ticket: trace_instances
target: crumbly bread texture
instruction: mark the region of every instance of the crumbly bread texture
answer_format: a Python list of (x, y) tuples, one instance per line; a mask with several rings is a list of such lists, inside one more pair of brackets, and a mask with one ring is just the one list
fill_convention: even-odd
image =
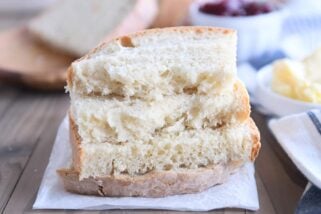
[(71, 142), (73, 149), (73, 165), (75, 170), (79, 172), (79, 179), (98, 176), (127, 174), (131, 176), (137, 176), (145, 174), (152, 171), (175, 171), (183, 169), (195, 169), (204, 167), (210, 165), (227, 164), (231, 161), (244, 163), (250, 160), (254, 160), (258, 151), (258, 133), (252, 120), (250, 119), (242, 123), (238, 123), (231, 125), (226, 125), (216, 129), (206, 128), (199, 130), (182, 130), (177, 133), (168, 132), (158, 133), (149, 141), (131, 141), (120, 143), (99, 143), (83, 144), (81, 138), (78, 133), (78, 128), (71, 116), (70, 117)]
[(53, 47), (64, 51), (76, 56), (81, 56), (85, 54), (90, 50), (98, 45), (102, 41), (111, 37), (126, 34), (147, 28), (154, 20), (158, 12), (156, 0), (123, 0), (119, 1), (99, 0), (62, 0), (39, 17), (35, 18), (28, 26), (31, 33)]
[(198, 27), (179, 27), (173, 28), (149, 30), (118, 38), (102, 45), (91, 53), (72, 64), (68, 72), (68, 89), (71, 95), (70, 122), (70, 137), (73, 153), (73, 162), (71, 168), (58, 171), (68, 191), (84, 194), (96, 194), (104, 196), (138, 196), (155, 197), (201, 191), (209, 187), (223, 182), (233, 171), (249, 161), (254, 161), (260, 148), (259, 133), (250, 116), (249, 98), (245, 87), (236, 77), (236, 36), (234, 31), (220, 28)]
[(156, 29), (140, 32), (130, 35), (118, 38), (100, 46), (90, 54), (79, 60), (73, 63), (69, 69), (68, 80), (68, 90), (73, 94), (79, 94), (88, 95), (92, 94), (101, 95), (118, 95), (128, 97), (134, 97), (142, 99), (159, 99), (163, 96), (168, 96), (188, 92), (194, 92), (197, 94), (211, 94), (232, 88), (236, 71), (236, 31), (218, 28), (198, 27), (175, 27), (177, 28)]
[[(212, 164), (194, 169), (185, 168), (166, 170), (156, 170), (140, 175), (132, 176), (126, 173), (100, 176), (92, 176), (84, 179), (80, 179), (79, 171), (73, 168), (69, 169), (61, 169), (57, 171), (62, 178), (65, 189), (68, 191), (80, 194), (107, 196), (132, 196), (155, 197), (161, 197), (171, 195), (193, 193), (202, 191), (210, 187), (224, 182), (228, 177), (232, 173), (244, 164), (248, 158), (245, 158), (246, 160), (228, 160), (224, 163)], [(250, 160), (254, 160), (258, 154), (260, 147), (260, 142), (259, 133), (253, 121), (250, 118), (247, 122), (249, 129), (251, 139), (248, 143), (251, 145)], [(72, 144), (76, 147), (73, 149), (80, 149), (76, 144), (80, 144), (80, 139), (75, 128), (75, 126), (71, 119), (71, 133)], [(73, 160), (77, 163), (80, 160)]]
[(83, 144), (92, 144), (103, 143), (120, 144), (126, 142), (147, 142), (154, 139), (156, 135), (160, 135), (164, 133), (170, 133), (174, 136), (187, 129), (194, 130), (201, 130), (205, 128), (214, 129), (229, 123), (242, 122), (248, 119), (250, 111), (249, 100), (248, 95), (242, 83), (238, 81), (235, 84), (233, 93), (227, 91), (216, 96), (188, 94), (184, 93), (174, 96), (167, 96), (160, 100), (152, 101), (147, 101), (139, 99), (125, 99), (121, 97), (113, 97), (106, 99), (106, 97), (73, 97), (71, 110), (74, 116)]

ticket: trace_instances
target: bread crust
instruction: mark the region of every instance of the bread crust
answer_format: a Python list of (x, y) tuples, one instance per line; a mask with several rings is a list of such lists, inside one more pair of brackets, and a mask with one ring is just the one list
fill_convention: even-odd
[(250, 116), (251, 109), (250, 104), (249, 95), (243, 83), (239, 80), (238, 79), (234, 85), (234, 92), (236, 95), (240, 100), (239, 108), (236, 113), (236, 118), (241, 122), (248, 120), (248, 119)]
[(161, 171), (157, 172), (153, 171), (143, 175), (132, 177), (128, 175), (113, 175), (101, 177), (92, 177), (79, 180), (79, 172), (73, 169), (61, 169), (57, 171), (63, 181), (64, 186), (67, 191), (75, 193), (88, 195), (109, 196), (115, 197), (124, 196), (158, 197), (162, 197), (172, 195), (193, 193), (203, 191), (215, 185), (223, 183), (228, 177), (232, 173), (243, 163), (235, 162), (227, 165), (217, 165), (199, 169), (189, 169), (178, 171)]
[(257, 157), (259, 153), (261, 147), (260, 138), (260, 133), (255, 123), (252, 118), (249, 118), (248, 123), (249, 128), (250, 126), (250, 131), (252, 142), (252, 147), (250, 159), (252, 161), (254, 161)]
[[(80, 180), (79, 176), (82, 152), (79, 146), (81, 142), (81, 139), (78, 133), (76, 125), (72, 117), (70, 112), (70, 136), (73, 152), (73, 168), (69, 169), (62, 169), (56, 170), (62, 179), (65, 189), (70, 192), (89, 195), (110, 196), (114, 197), (121, 196), (132, 196), (155, 197), (162, 197), (170, 195), (200, 192), (213, 186), (224, 182), (230, 174), (231, 174), (245, 163), (241, 161), (231, 161), (226, 164), (211, 165), (203, 168), (195, 169), (184, 169), (177, 171), (152, 171), (143, 175), (135, 176), (134, 177), (125, 174), (117, 175), (109, 175), (102, 177), (91, 177)], [(257, 128), (253, 120), (249, 117), (247, 123), (251, 130), (252, 148), (249, 160), (254, 161), (258, 154), (260, 147), (260, 136)]]
[[(231, 29), (217, 27), (189, 26), (183, 26), (179, 27), (159, 28), (150, 29), (137, 32), (126, 35), (126, 38), (134, 39), (138, 39), (142, 37), (155, 35), (162, 32), (174, 32), (182, 34), (182, 35), (186, 33), (193, 32), (200, 34), (205, 33), (215, 33), (225, 35), (234, 35), (236, 38), (236, 31)], [(110, 44), (114, 43), (118, 43), (122, 40), (123, 36), (121, 36), (109, 40), (109, 41), (101, 43), (101, 44), (89, 52), (89, 53), (75, 61), (76, 62), (87, 59), (89, 59), (97, 53), (102, 50)], [(70, 66), (67, 71), (68, 72), (67, 77), (67, 82), (68, 88), (72, 88), (73, 79), (74, 73), (72, 66)]]

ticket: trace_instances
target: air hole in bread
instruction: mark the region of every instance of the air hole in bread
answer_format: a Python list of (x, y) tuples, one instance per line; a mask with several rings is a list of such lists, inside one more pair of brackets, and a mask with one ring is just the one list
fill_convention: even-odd
[(132, 42), (131, 38), (126, 36), (125, 36), (121, 38), (120, 41), (121, 46), (129, 48), (133, 48), (135, 47), (133, 43)]
[(160, 74), (160, 75), (162, 78), (166, 78), (170, 76), (170, 71), (169, 70), (165, 70), (165, 71)]
[(197, 87), (185, 87), (184, 89), (183, 87), (183, 92), (187, 94), (191, 94), (189, 95), (197, 93)]
[(103, 191), (103, 186), (99, 185), (98, 186), (98, 190), (97, 190), (99, 195), (101, 196), (105, 196), (104, 192)]
[(165, 171), (170, 170), (171, 170), (173, 166), (171, 164), (167, 164), (165, 165), (164, 166), (164, 170), (167, 170)]
[(131, 150), (131, 154), (135, 156), (138, 155), (138, 148), (136, 147), (132, 147)]
[(179, 168), (187, 168), (186, 164), (181, 164), (180, 163)]
[(175, 146), (175, 151), (176, 149), (177, 154), (183, 154), (183, 146), (180, 144), (179, 144)]
[(158, 150), (158, 153), (156, 154), (161, 155), (165, 154), (165, 151), (163, 150)]

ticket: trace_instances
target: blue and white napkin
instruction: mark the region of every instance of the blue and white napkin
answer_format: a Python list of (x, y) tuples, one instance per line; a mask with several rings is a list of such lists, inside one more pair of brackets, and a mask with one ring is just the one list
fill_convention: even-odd
[(313, 185), (309, 184), (297, 208), (296, 212), (297, 214), (306, 213), (304, 214), (313, 213), (321, 213), (321, 170), (321, 109), (315, 109), (307, 112), (270, 120), (269, 127), (281, 146), (293, 162), (297, 167)]
[(321, 109), (315, 109), (307, 112), (294, 115), (287, 116), (279, 119), (272, 119), (269, 123), (269, 127), (281, 146), (291, 159), (297, 167), (305, 176), (309, 181), (321, 189)]

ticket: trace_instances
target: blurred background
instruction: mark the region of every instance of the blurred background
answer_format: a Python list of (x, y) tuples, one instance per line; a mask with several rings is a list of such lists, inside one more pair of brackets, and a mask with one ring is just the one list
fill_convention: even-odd
[(2, 82), (22, 85), (43, 90), (62, 90), (65, 83), (66, 74), (65, 70), (72, 61), (80, 57), (103, 41), (106, 41), (112, 37), (148, 28), (187, 25), (219, 26), (233, 28), (238, 30), (238, 64), (251, 61), (261, 66), (282, 55), (294, 58), (301, 58), (312, 50), (320, 43), (321, 17), (321, 2), (316, 0), (305, 1), (301, 0), (166, 0), (73, 0), (0, 0), (0, 78)]

